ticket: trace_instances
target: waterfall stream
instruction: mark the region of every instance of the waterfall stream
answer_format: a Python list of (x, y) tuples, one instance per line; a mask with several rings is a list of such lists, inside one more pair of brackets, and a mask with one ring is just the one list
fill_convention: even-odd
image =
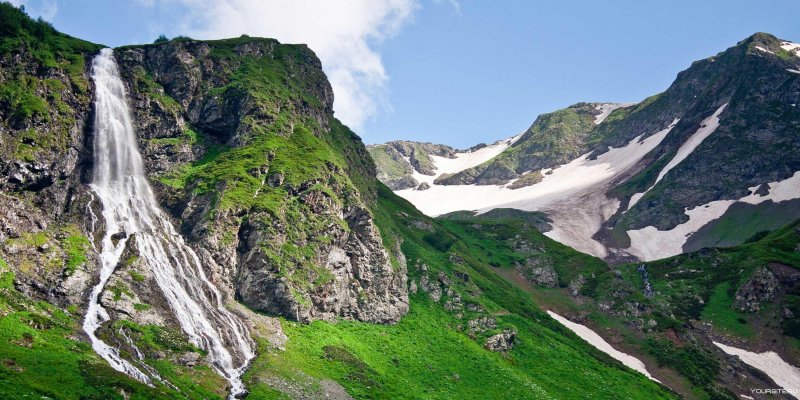
[[(99, 326), (111, 318), (99, 301), (100, 295), (118, 263), (129, 238), (135, 233), (135, 244), (142, 266), (149, 270), (182, 329), (192, 343), (208, 352), (207, 356), (215, 370), (231, 383), (231, 397), (244, 393), (245, 389), (240, 377), (254, 353), (253, 343), (243, 322), (224, 307), (222, 295), (208, 279), (198, 256), (184, 241), (159, 205), (147, 180), (126, 100), (126, 94), (112, 50), (104, 49), (92, 61), (92, 78), (96, 87), (94, 141), (95, 164), (91, 187), (103, 206), (102, 217), (105, 222), (105, 229), (100, 256), (101, 266), (99, 283), (92, 289), (83, 328), (91, 339), (93, 349), (115, 369), (150, 385), (151, 377), (120, 356), (119, 350), (102, 341), (95, 333)], [(125, 231), (127, 238), (114, 242), (111, 235)]]

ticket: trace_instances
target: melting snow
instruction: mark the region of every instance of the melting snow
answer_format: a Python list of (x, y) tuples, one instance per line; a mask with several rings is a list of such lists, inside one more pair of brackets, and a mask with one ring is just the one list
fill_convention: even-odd
[(791, 392), (797, 397), (800, 392), (800, 369), (785, 362), (777, 353), (770, 351), (762, 353), (756, 353), (715, 342), (713, 343), (725, 352), (725, 353), (739, 357), (745, 363), (763, 372), (771, 378), (777, 385), (786, 390)]
[[(492, 159), (504, 151), (519, 139), (523, 135), (520, 134), (509, 138), (498, 141), (492, 144), (476, 150), (458, 153), (455, 154), (455, 158), (449, 158), (432, 155), (430, 157), (433, 162), (435, 171), (435, 175), (425, 175), (413, 170), (413, 178), (420, 182), (425, 182), (434, 186), (434, 180), (444, 174), (452, 174), (481, 164)], [(410, 162), (409, 158), (405, 157), (406, 161)]]
[(785, 50), (793, 53), (797, 56), (799, 52), (800, 54), (800, 44), (786, 41), (785, 41), (781, 43), (781, 48)]
[(661, 383), (657, 379), (653, 378), (647, 370), (643, 362), (635, 357), (619, 351), (615, 349), (598, 334), (585, 326), (571, 321), (549, 310), (546, 312), (553, 318), (573, 332), (578, 336), (599, 350), (607, 354), (613, 358), (619, 361), (626, 366), (637, 371), (654, 381)]
[(597, 106), (596, 109), (602, 112), (595, 116), (594, 123), (595, 125), (599, 125), (602, 122), (615, 110), (621, 108), (632, 106), (637, 103), (604, 103)]
[(690, 220), (667, 231), (661, 231), (652, 226), (637, 230), (631, 230), (627, 232), (631, 239), (631, 247), (626, 251), (644, 261), (649, 261), (667, 257), (682, 253), (682, 248), (689, 236), (711, 221), (720, 218), (730, 206), (738, 201), (751, 204), (757, 204), (767, 201), (778, 202), (800, 198), (800, 170), (792, 176), (782, 181), (768, 183), (769, 191), (767, 195), (762, 196), (756, 193), (758, 186), (749, 188), (750, 194), (737, 200), (718, 200), (684, 211)]
[[(458, 210), (470, 210), (482, 212), (501, 207), (514, 208), (526, 211), (546, 211), (553, 220), (553, 230), (546, 235), (581, 251), (601, 257), (606, 257), (606, 248), (591, 238), (597, 231), (604, 220), (614, 213), (619, 205), (617, 201), (607, 199), (604, 194), (614, 179), (635, 165), (662, 141), (674, 125), (643, 139), (644, 134), (631, 140), (625, 147), (614, 148), (590, 161), (588, 153), (568, 163), (549, 170), (542, 170), (544, 179), (535, 185), (513, 190), (503, 186), (485, 185), (431, 185), (430, 189), (420, 191), (409, 189), (396, 192), (411, 202), (424, 213), (434, 216)], [(437, 168), (442, 159), (436, 157)]]
[(755, 46), (756, 49), (770, 54), (774, 54), (775, 53), (763, 47), (759, 46)]
[(681, 145), (676, 154), (672, 159), (660, 172), (654, 184), (644, 192), (633, 195), (629, 201), (628, 210), (631, 208), (650, 190), (672, 169), (683, 161), (708, 137), (718, 128), (720, 123), (719, 116), (728, 104), (726, 103), (720, 107), (709, 117), (703, 120), (700, 126), (694, 134)]

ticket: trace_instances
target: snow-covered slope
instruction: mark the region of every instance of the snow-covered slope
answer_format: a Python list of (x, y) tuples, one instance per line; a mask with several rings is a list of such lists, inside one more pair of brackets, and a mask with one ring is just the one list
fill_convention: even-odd
[[(605, 247), (591, 238), (606, 219), (618, 209), (619, 201), (606, 198), (605, 193), (614, 179), (625, 173), (661, 142), (676, 122), (642, 140), (642, 135), (635, 138), (624, 147), (610, 150), (593, 160), (586, 154), (566, 164), (553, 169), (541, 170), (542, 181), (534, 185), (518, 189), (509, 189), (510, 184), (500, 186), (490, 185), (437, 185), (428, 176), (431, 187), (424, 191), (409, 189), (395, 192), (410, 201), (426, 214), (434, 216), (461, 210), (484, 212), (494, 208), (514, 208), (527, 211), (546, 211), (553, 221), (553, 230), (546, 234), (552, 238), (587, 253), (602, 257), (607, 255)], [(424, 176), (414, 176), (420, 180)]]
[(596, 125), (598, 125), (604, 121), (613, 111), (617, 109), (631, 106), (636, 103), (602, 103), (596, 107), (597, 110), (601, 112), (601, 113), (595, 116), (594, 123)]
[(517, 135), (509, 138), (500, 140), (492, 144), (470, 151), (456, 153), (454, 158), (450, 158), (432, 155), (430, 157), (434, 165), (435, 175), (429, 175), (422, 174), (415, 170), (413, 172), (413, 177), (419, 182), (424, 182), (434, 186), (434, 181), (442, 175), (455, 173), (481, 164), (492, 159), (504, 151), (519, 139), (521, 135)]
[(629, 201), (628, 210), (632, 207), (650, 190), (662, 180), (667, 173), (684, 160), (709, 136), (719, 127), (719, 116), (728, 104), (726, 103), (718, 108), (713, 115), (705, 119), (701, 124), (697, 131), (680, 147), (675, 155), (665, 167), (660, 172), (656, 179), (655, 183), (644, 192), (634, 194)]
[(661, 231), (651, 226), (637, 230), (631, 230), (627, 232), (631, 239), (631, 246), (627, 251), (641, 260), (648, 261), (668, 257), (680, 253), (689, 236), (711, 221), (721, 217), (731, 206), (737, 202), (752, 204), (758, 204), (769, 201), (776, 203), (800, 198), (800, 170), (791, 177), (785, 180), (768, 183), (768, 193), (762, 196), (756, 193), (760, 186), (750, 187), (750, 194), (737, 200), (718, 200), (684, 211), (689, 220), (668, 231)]
[[(635, 259), (648, 260), (675, 255), (695, 245), (740, 244), (759, 230), (774, 229), (785, 213), (785, 224), (800, 216), (800, 209), (791, 201), (800, 198), (800, 183), (795, 172), (800, 171), (800, 110), (797, 105), (800, 81), (792, 71), (800, 71), (800, 45), (758, 33), (717, 55), (694, 63), (678, 77), (666, 91), (636, 104), (580, 103), (538, 117), (525, 133), (473, 151), (430, 156), (429, 172), (413, 172), (413, 181), (423, 185), (409, 185), (395, 191), (422, 211), (433, 216), (464, 210), (482, 213), (498, 207), (545, 212), (552, 221), (548, 236), (582, 252), (619, 261)], [(768, 208), (773, 222), (741, 226), (744, 211), (757, 218), (759, 211)]]

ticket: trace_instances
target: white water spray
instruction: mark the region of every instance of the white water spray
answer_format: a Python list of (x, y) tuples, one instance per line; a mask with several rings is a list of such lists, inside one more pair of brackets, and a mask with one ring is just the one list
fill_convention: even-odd
[[(240, 377), (255, 352), (247, 329), (240, 319), (225, 309), (220, 292), (207, 278), (197, 255), (184, 241), (159, 205), (147, 180), (126, 100), (125, 90), (111, 49), (103, 49), (92, 62), (92, 77), (96, 86), (94, 151), (95, 161), (92, 188), (102, 203), (105, 229), (100, 256), (101, 263), (100, 280), (92, 290), (86, 317), (83, 326), (90, 338), (95, 351), (110, 363), (112, 367), (150, 385), (151, 377), (120, 356), (119, 350), (106, 344), (95, 335), (96, 329), (110, 318), (107, 312), (99, 303), (99, 297), (120, 259), (128, 238), (135, 234), (136, 247), (142, 263), (153, 275), (181, 327), (192, 343), (205, 350), (215, 370), (231, 383), (231, 397), (244, 393), (245, 389)], [(111, 235), (125, 231), (127, 238), (114, 243)]]

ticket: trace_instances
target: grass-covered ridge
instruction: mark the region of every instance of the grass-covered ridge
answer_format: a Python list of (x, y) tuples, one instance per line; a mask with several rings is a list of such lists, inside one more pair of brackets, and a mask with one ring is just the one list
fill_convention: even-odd
[[(321, 72), (316, 72), (306, 64), (318, 62), (305, 46), (281, 44), (271, 39), (261, 39), (244, 36), (239, 38), (202, 42), (210, 48), (209, 58), (219, 67), (218, 76), (207, 78), (209, 82), (204, 85), (203, 96), (224, 105), (237, 104), (238, 108), (229, 111), (252, 110), (243, 115), (235, 131), (218, 132), (213, 130), (203, 131), (203, 126), (192, 127), (197, 133), (206, 148), (206, 154), (190, 165), (185, 165), (159, 178), (164, 183), (175, 188), (192, 190), (199, 195), (210, 193), (216, 197), (215, 208), (223, 211), (233, 209), (271, 212), (277, 216), (280, 198), (285, 196), (285, 188), (296, 188), (305, 182), (336, 180), (343, 186), (352, 186), (359, 177), (350, 177), (336, 172), (348, 170), (350, 161), (336, 145), (339, 130), (350, 131), (335, 120), (328, 126), (321, 125), (318, 116), (330, 112), (324, 93), (319, 90), (327, 85)], [(159, 100), (170, 108), (178, 106), (173, 97), (163, 93), (159, 85), (143, 71), (135, 76)], [(275, 190), (265, 186), (266, 180), (279, 175), (282, 188)], [(240, 54), (242, 46), (260, 48), (258, 54)]]

